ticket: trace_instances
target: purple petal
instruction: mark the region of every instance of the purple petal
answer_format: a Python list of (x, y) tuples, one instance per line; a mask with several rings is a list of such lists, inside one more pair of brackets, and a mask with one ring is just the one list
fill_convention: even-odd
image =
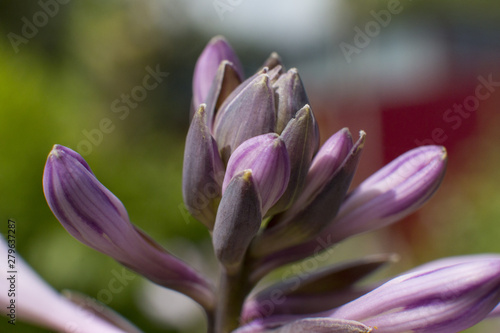
[(242, 82), (241, 78), (234, 64), (225, 60), (221, 62), (206, 99), (206, 108), (207, 116), (206, 122), (208, 127), (212, 132), (216, 113), (225, 100)]
[(439, 333), (458, 332), (469, 328), (485, 318), (500, 300), (500, 259), (481, 259), (471, 258), (470, 262), (464, 262), (451, 266), (439, 267), (435, 265), (432, 269), (418, 269), (393, 279), (369, 293), (331, 312), (331, 317), (347, 319), (360, 321), (369, 326), (377, 327), (377, 332), (386, 333), (393, 333), (411, 331)]
[(396, 258), (394, 255), (372, 255), (358, 260), (345, 263), (336, 264), (314, 272), (296, 274), (294, 269), (290, 268), (283, 273), (281, 282), (274, 284), (252, 296), (246, 301), (242, 315), (242, 321), (247, 322), (259, 318), (279, 315), (316, 313), (340, 306), (357, 298), (372, 290), (375, 286), (361, 287), (357, 286), (358, 282)]
[(233, 152), (241, 143), (251, 138), (262, 134), (274, 132), (276, 119), (275, 108), (274, 94), (269, 84), (269, 78), (267, 74), (259, 74), (250, 81), (242, 83), (243, 89), (235, 89), (220, 108), (216, 116), (214, 127), (214, 136), (217, 142), (222, 159), (226, 163)]
[[(305, 187), (306, 193), (303, 197), (302, 193), (299, 198), (290, 209), (276, 216), (269, 223), (267, 228), (256, 238), (251, 247), (251, 254), (256, 257), (262, 257), (284, 249), (310, 241), (316, 243), (313, 239), (325, 228), (335, 216), (347, 192), (356, 169), (364, 142), (364, 132), (362, 132), (360, 138), (353, 147), (338, 158), (342, 160), (336, 169), (326, 174), (330, 177), (323, 177), (324, 183), (319, 185), (316, 191), (307, 191), (313, 187), (308, 187), (307, 178)], [(342, 146), (351, 147), (350, 135), (349, 139), (340, 141), (349, 143)], [(302, 258), (306, 257), (312, 253), (301, 251)]]
[[(15, 307), (17, 319), (39, 325), (60, 332), (70, 332), (92, 333), (96, 332), (109, 333), (126, 333), (122, 329), (118, 328), (87, 310), (73, 303), (58, 293), (50, 286), (16, 253), (16, 270), (19, 274), (15, 276), (18, 280), (17, 285), (20, 289), (15, 298), (9, 298), (7, 293), (10, 274), (7, 265), (7, 260), (2, 261), (2, 276), (0, 285), (5, 292), (0, 293), (0, 306), (8, 313), (11, 299), (15, 299)], [(5, 239), (0, 236), (0, 248), (2, 253), (6, 253), (9, 248)], [(9, 320), (8, 315), (4, 320)]]
[(312, 161), (306, 177), (306, 183), (295, 206), (301, 208), (302, 207), (312, 200), (332, 178), (346, 158), (353, 147), (352, 137), (348, 129), (344, 128), (333, 135), (324, 143)]
[[(309, 101), (305, 90), (296, 68), (292, 68), (285, 74), (280, 76), (278, 80), (273, 84), (273, 88), (276, 89), (276, 93), (278, 96), (276, 132), (281, 133), (285, 128), (290, 120), (294, 117), (296, 113), (306, 105), (309, 105)], [(313, 130), (317, 133), (319, 131), (315, 126)]]
[(395, 222), (412, 213), (419, 208), (432, 196), (439, 186), (443, 178), (446, 167), (446, 152), (443, 147), (435, 146), (424, 146), (409, 151), (390, 163), (370, 177), (351, 193), (342, 205), (336, 219), (323, 234), (331, 234), (336, 240), (341, 240), (356, 234), (380, 228)]
[(220, 36), (217, 36), (211, 39), (199, 57), (195, 66), (193, 78), (193, 107), (196, 110), (200, 104), (205, 103), (211, 86), (220, 64), (224, 59), (232, 63), (236, 69), (241, 81), (244, 76), (242, 66), (236, 54), (224, 37)]
[(250, 242), (258, 231), (262, 220), (260, 199), (251, 170), (244, 170), (233, 177), (225, 190), (218, 211), (213, 236), (214, 251), (220, 262), (225, 265), (227, 269), (238, 268), (242, 262)]
[(267, 212), (278, 200), (284, 192), (287, 186), (290, 176), (290, 164), (288, 155), (285, 144), (281, 138), (276, 134), (264, 134), (250, 139), (244, 142), (234, 151), (229, 160), (223, 184), (223, 193), (234, 175), (244, 170), (248, 169), (252, 171), (252, 175), (258, 190), (262, 204), (262, 213), (264, 217)]
[(269, 215), (274, 215), (289, 208), (289, 207), (297, 198), (301, 192), (305, 182), (307, 173), (316, 147), (317, 138), (315, 132), (316, 121), (315, 120), (311, 108), (307, 105), (298, 111), (294, 118), (290, 120), (281, 136), (285, 144), (289, 155), (291, 168), (290, 177), (287, 188), (285, 192), (273, 208)]
[(260, 322), (258, 321), (245, 325), (231, 333), (368, 333), (372, 332), (372, 328), (355, 321), (332, 318), (305, 318), (283, 317), (284, 322), (277, 321), (275, 322)]
[(101, 252), (110, 256), (122, 264), (159, 284), (181, 292), (191, 297), (207, 308), (213, 306), (214, 297), (210, 284), (200, 275), (180, 260), (166, 252), (148, 236), (131, 224), (125, 209), (119, 200), (97, 180), (95, 176), (87, 169), (88, 165), (81, 163), (81, 158), (75, 158), (76, 152), (56, 144), (47, 159), (43, 179), (43, 186), (46, 199), (51, 209), (56, 217), (69, 233), (83, 243)]
[(43, 179), (44, 194), (51, 210), (68, 232), (83, 243), (109, 255), (116, 255), (120, 252), (119, 248), (128, 246), (130, 236), (136, 234), (130, 222), (125, 208), (119, 200), (96, 179), (88, 166), (76, 152), (63, 146), (55, 145), (47, 159)]
[(189, 129), (186, 140), (184, 156), (182, 185), (184, 202), (189, 212), (212, 231), (218, 206), (222, 193), (222, 182), (224, 175), (224, 167), (219, 155), (216, 143), (211, 135), (206, 123), (206, 119), (207, 115), (205, 111), (204, 105), (202, 105), (194, 116)]

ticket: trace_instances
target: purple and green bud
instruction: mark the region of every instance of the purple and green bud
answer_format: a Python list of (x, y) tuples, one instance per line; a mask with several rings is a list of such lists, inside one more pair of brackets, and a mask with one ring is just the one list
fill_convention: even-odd
[(346, 130), (341, 130), (325, 143), (314, 159), (307, 175), (305, 184), (299, 197), (290, 209), (276, 216), (271, 220), (267, 229), (256, 238), (251, 248), (251, 252), (254, 257), (262, 257), (299, 244), (309, 241), (320, 233), (335, 216), (348, 190), (359, 160), (364, 143), (365, 134), (362, 132), (358, 141), (353, 145), (350, 133)]
[(439, 146), (423, 146), (412, 150), (402, 155), (378, 171), (362, 183), (352, 192), (342, 204), (337, 216), (326, 231), (321, 234), (325, 235), (331, 235), (337, 242), (353, 235), (381, 228), (397, 221), (412, 213), (422, 206), (434, 193), (440, 185), (445, 173), (447, 157), (446, 150)]
[(205, 105), (202, 104), (192, 119), (186, 140), (184, 156), (182, 186), (184, 203), (191, 215), (204, 224), (209, 230), (213, 229), (217, 212), (217, 208), (222, 194), (222, 183), (224, 176), (224, 166), (220, 158), (216, 142), (213, 138), (207, 125), (207, 114), (205, 110)]
[(257, 188), (257, 191), (261, 200), (261, 208), (262, 216), (265, 216), (267, 212), (279, 199), (286, 189), (290, 178), (290, 163), (288, 153), (284, 141), (275, 132), (254, 137), (242, 143), (233, 153), (229, 159), (222, 188), (223, 194), (234, 176), (244, 170), (251, 170), (253, 179)]
[(218, 145), (222, 160), (226, 163), (231, 155), (238, 146), (245, 141), (251, 138), (262, 134), (274, 132), (276, 120), (274, 92), (270, 85), (268, 74), (260, 74), (248, 80), (242, 84), (243, 89), (235, 89), (226, 100), (220, 108), (216, 116), (213, 133)]
[(221, 62), (216, 74), (216, 75), (206, 99), (207, 125), (211, 132), (212, 131), (216, 113), (222, 104), (226, 99), (242, 82), (240, 75), (233, 63), (226, 60)]
[(218, 259), (225, 267), (227, 271), (233, 271), (237, 270), (243, 261), (245, 255), (250, 242), (258, 231), (260, 227), (262, 219), (261, 206), (261, 200), (252, 170), (243, 170), (232, 177), (229, 183), (226, 187), (217, 213), (216, 221), (212, 236), (215, 254)]
[[(308, 105), (309, 101), (304, 87), (296, 69), (292, 68), (287, 73), (280, 76), (273, 85), (273, 87), (279, 97), (277, 103), (277, 115), (276, 132), (280, 134), (285, 128), (290, 120), (295, 117), (295, 114), (306, 105)], [(316, 123), (315, 121), (313, 130), (317, 133), (318, 131)]]
[(286, 190), (280, 199), (272, 209), (270, 215), (276, 214), (289, 208), (297, 198), (301, 192), (305, 182), (307, 173), (313, 156), (316, 149), (316, 145), (319, 140), (315, 129), (317, 125), (312, 111), (308, 104), (306, 105), (296, 113), (294, 118), (290, 120), (285, 129), (281, 134), (281, 137), (285, 143), (289, 155), (290, 163), (290, 179)]
[(207, 308), (212, 308), (215, 300), (211, 285), (204, 278), (182, 261), (165, 251), (148, 236), (134, 226), (130, 221), (125, 208), (118, 198), (99, 182), (92, 172), (87, 164), (77, 153), (70, 149), (56, 144), (47, 158), (43, 178), (43, 189), (48, 204), (55, 216), (67, 231), (82, 243), (113, 258), (122, 264), (158, 284), (181, 292), (191, 297)]
[(430, 268), (416, 269), (393, 279), (365, 295), (329, 313), (330, 318), (349, 319), (359, 321), (381, 333), (417, 332), (428, 333), (439, 333), (458, 332), (473, 326), (485, 318), (500, 301), (500, 259), (477, 259), (472, 257), (470, 261), (448, 266), (440, 267), (436, 265)]
[(193, 77), (193, 101), (192, 106), (193, 110), (197, 110), (200, 104), (207, 102), (207, 97), (221, 62), (225, 60), (231, 62), (239, 77), (240, 81), (244, 78), (243, 69), (241, 64), (236, 54), (224, 37), (220, 36), (217, 36), (211, 39), (199, 57), (195, 66)]

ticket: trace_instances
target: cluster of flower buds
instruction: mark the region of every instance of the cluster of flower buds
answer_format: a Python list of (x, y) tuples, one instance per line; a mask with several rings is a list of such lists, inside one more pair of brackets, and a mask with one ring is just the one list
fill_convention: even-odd
[(348, 193), (365, 141), (364, 131), (356, 141), (345, 128), (332, 135), (320, 148), (318, 127), (299, 74), (295, 67), (286, 71), (277, 53), (273, 53), (255, 74), (246, 79), (238, 57), (224, 38), (215, 36), (207, 45), (196, 64), (194, 75), (191, 122), (186, 141), (182, 181), (184, 203), (191, 215), (205, 225), (211, 234), (215, 255), (220, 264), (220, 277), (217, 287), (188, 265), (164, 250), (143, 232), (130, 223), (126, 210), (119, 200), (98, 181), (85, 161), (71, 149), (56, 144), (47, 159), (43, 183), (45, 196), (53, 213), (70, 234), (86, 245), (110, 256), (132, 270), (159, 284), (190, 296), (206, 310), (210, 333), (273, 332), (457, 332), (472, 326), (488, 316), (500, 301), (500, 257), (495, 255), (447, 259), (423, 266), (383, 284), (360, 286), (358, 282), (375, 270), (394, 260), (394, 256), (378, 255), (310, 272), (305, 276), (290, 274), (287, 279), (260, 291), (252, 292), (256, 284), (272, 270), (308, 257), (312, 260), (332, 254), (330, 247), (349, 237), (387, 226), (412, 213), (424, 204), (438, 188), (446, 168), (446, 150), (439, 146), (425, 146), (413, 149), (391, 162)]

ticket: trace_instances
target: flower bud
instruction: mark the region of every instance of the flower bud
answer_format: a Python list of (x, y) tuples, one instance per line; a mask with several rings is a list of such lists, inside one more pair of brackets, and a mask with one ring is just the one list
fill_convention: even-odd
[[(273, 88), (276, 89), (276, 93), (279, 97), (277, 107), (277, 115), (276, 132), (280, 134), (285, 128), (289, 121), (294, 117), (298, 110), (302, 109), (304, 106), (310, 104), (303, 85), (296, 68), (292, 68), (285, 74), (281, 75), (277, 81), (273, 84)], [(314, 129), (314, 130), (317, 135), (318, 131), (316, 123)]]
[(181, 292), (191, 297), (207, 308), (211, 308), (215, 299), (210, 285), (205, 279), (183, 262), (165, 251), (148, 236), (131, 224), (124, 206), (115, 196), (98, 181), (88, 166), (77, 153), (63, 146), (55, 145), (47, 159), (43, 177), (43, 189), (48, 204), (55, 216), (67, 231), (81, 242), (101, 252), (110, 256), (122, 264), (155, 282), (161, 285)]
[(206, 120), (208, 128), (212, 131), (216, 113), (224, 101), (230, 94), (233, 91), (242, 83), (240, 76), (235, 66), (230, 62), (224, 59), (221, 63), (217, 71), (216, 75), (206, 99), (206, 108), (207, 118)]
[(443, 147), (435, 146), (423, 146), (412, 150), (402, 155), (372, 175), (351, 193), (343, 203), (336, 218), (323, 234), (329, 233), (338, 241), (353, 235), (383, 227), (397, 221), (418, 209), (433, 195), (441, 183), (446, 167), (446, 151)]
[(276, 67), (279, 66), (281, 66), (281, 70), (285, 70), (285, 69), (282, 63), (282, 59), (281, 58), (277, 52), (272, 52), (268, 58), (266, 60), (261, 68), (267, 67), (267, 68), (271, 70)]
[(254, 137), (242, 143), (234, 152), (229, 160), (222, 188), (223, 193), (234, 176), (240, 172), (247, 169), (252, 171), (252, 175), (262, 204), (262, 216), (265, 216), (267, 212), (278, 200), (284, 192), (287, 186), (290, 176), (290, 163), (287, 151), (284, 142), (278, 135), (274, 134), (265, 134)]
[(202, 104), (197, 112), (194, 116), (187, 135), (184, 156), (182, 186), (184, 202), (191, 215), (204, 224), (209, 230), (213, 229), (218, 206), (222, 193), (221, 187), (224, 174), (224, 167), (220, 158), (216, 143), (211, 134), (206, 122), (207, 115), (205, 111), (205, 106)]
[(199, 57), (195, 66), (193, 78), (193, 107), (196, 111), (200, 104), (207, 102), (207, 97), (211, 86), (215, 77), (220, 64), (223, 60), (227, 60), (233, 64), (239, 76), (240, 82), (244, 76), (241, 64), (236, 54), (224, 37), (220, 36), (212, 38)]
[(259, 229), (262, 221), (261, 208), (261, 203), (256, 184), (251, 170), (244, 170), (233, 176), (229, 183), (226, 187), (218, 210), (213, 235), (214, 250), (219, 261), (230, 271), (238, 268), (242, 262), (249, 244)]
[(309, 170), (304, 188), (298, 199), (291, 208), (271, 220), (267, 229), (257, 237), (252, 245), (252, 256), (261, 257), (286, 248), (303, 243), (311, 239), (324, 229), (335, 216), (346, 194), (357, 166), (364, 142), (364, 131), (358, 141), (353, 147), (351, 136), (347, 130), (342, 130), (327, 141), (313, 161)]
[(291, 204), (295, 201), (301, 192), (305, 182), (307, 173), (315, 150), (318, 139), (315, 130), (316, 123), (312, 111), (308, 105), (298, 111), (294, 118), (290, 120), (285, 129), (282, 133), (281, 137), (285, 143), (290, 160), (290, 165), (291, 169), (289, 182), (286, 190), (278, 202), (273, 208), (269, 215), (273, 215), (289, 208)]
[(417, 269), (393, 279), (363, 296), (331, 312), (329, 316), (333, 318), (356, 320), (375, 328), (380, 332), (387, 333), (412, 332), (433, 333), (458, 332), (469, 328), (485, 318), (500, 300), (500, 259), (471, 259), (470, 261), (450, 266), (440, 267), (436, 265), (429, 269)]
[(262, 134), (274, 132), (276, 119), (274, 93), (269, 84), (269, 78), (267, 74), (259, 74), (248, 82), (245, 82), (232, 92), (220, 108), (216, 116), (214, 127), (214, 136), (217, 142), (222, 160), (226, 163), (233, 152), (242, 142), (251, 138)]

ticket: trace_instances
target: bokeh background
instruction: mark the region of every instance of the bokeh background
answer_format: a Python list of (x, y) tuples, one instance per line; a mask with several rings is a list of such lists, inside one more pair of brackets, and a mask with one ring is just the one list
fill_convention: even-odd
[[(445, 256), (485, 252), (500, 252), (500, 148), (500, 13), (494, 0), (468, 1), (297, 1), (232, 0), (188, 1), (149, 0), (141, 1), (115, 1), (25, 0), (0, 2), (0, 230), (5, 234), (9, 217), (16, 220), (17, 250), (26, 260), (56, 290), (75, 290), (97, 298), (121, 267), (111, 259), (78, 243), (61, 227), (45, 203), (41, 183), (45, 158), (55, 142), (81, 151), (99, 179), (124, 202), (133, 221), (171, 251), (206, 271), (215, 271), (208, 236), (202, 225), (180, 213), (182, 156), (191, 98), (191, 79), (196, 58), (211, 37), (218, 34), (226, 36), (240, 56), (247, 75), (252, 74), (272, 51), (278, 51), (287, 67), (298, 67), (321, 128), (323, 140), (343, 127), (349, 127), (354, 135), (362, 129), (369, 133), (355, 184), (400, 154), (419, 145), (435, 143), (447, 147), (449, 154), (448, 172), (438, 193), (422, 210), (393, 227), (351, 239), (337, 248), (335, 262), (377, 252), (399, 252), (401, 261), (377, 275), (382, 279), (424, 262)], [(108, 300), (108, 305), (132, 321), (145, 332), (204, 332), (196, 307), (178, 295), (163, 292), (138, 276)], [(165, 73), (158, 85), (139, 101), (127, 103), (121, 98), (137, 90), (150, 69)], [(0, 331), (49, 332), (19, 321), (13, 329), (2, 315)], [(85, 133), (96, 133), (103, 119), (109, 119), (113, 129), (90, 140)], [(498, 320), (492, 320), (466, 332), (497, 331)], [(485, 98), (476, 99), (478, 88)], [(494, 82), (481, 89), (486, 81)]]

